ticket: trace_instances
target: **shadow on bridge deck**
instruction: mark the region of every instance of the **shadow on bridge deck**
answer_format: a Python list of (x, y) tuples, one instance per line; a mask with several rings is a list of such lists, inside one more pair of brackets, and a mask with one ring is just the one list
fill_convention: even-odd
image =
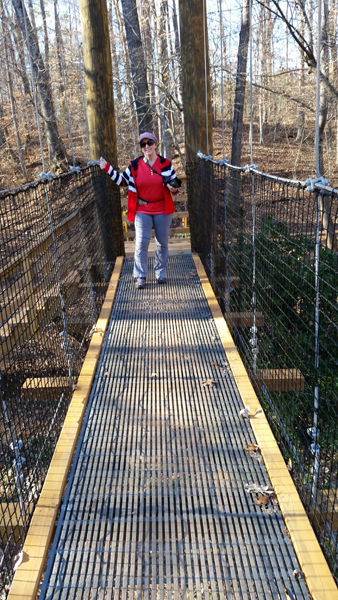
[[(173, 247), (169, 261), (167, 286), (157, 286), (152, 272), (153, 258), (149, 257), (149, 271), (146, 290), (135, 290), (132, 275), (132, 260), (127, 252), (66, 490), (58, 516), (56, 530), (40, 590), (40, 599), (69, 598), (208, 599), (307, 599), (309, 588), (314, 599), (337, 599), (337, 590), (286, 468), (219, 310), (199, 260), (182, 244), (178, 253)], [(27, 537), (23, 564), (18, 568), (9, 599), (35, 597), (40, 582), (35, 580), (47, 551), (40, 547), (39, 533), (50, 542), (57, 509), (46, 501), (36, 508), (35, 524)], [(242, 419), (239, 413), (249, 399), (256, 418)], [(72, 403), (68, 423), (69, 436), (79, 429), (79, 419), (71, 426), (72, 415), (79, 415)], [(95, 335), (104, 336), (98, 324)]]

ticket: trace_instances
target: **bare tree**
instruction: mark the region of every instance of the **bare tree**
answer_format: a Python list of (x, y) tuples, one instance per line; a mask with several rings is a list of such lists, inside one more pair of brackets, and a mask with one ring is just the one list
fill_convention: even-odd
[(118, 122), (119, 111), (121, 110), (123, 103), (122, 96), (121, 87), (119, 83), (119, 66), (117, 58), (116, 47), (114, 36), (113, 25), (113, 11), (112, 0), (109, 0), (108, 5), (108, 21), (109, 29), (110, 47), (112, 56), (113, 72), (115, 74), (114, 81), (114, 89), (117, 99), (117, 107), (115, 103), (115, 107), (116, 121)]
[(61, 27), (58, 10), (57, 4), (57, 0), (53, 0), (54, 8), (55, 30), (56, 48), (58, 69), (59, 71), (59, 82), (58, 84), (59, 98), (61, 98), (61, 102), (64, 110), (65, 107), (64, 104), (65, 101), (64, 98), (65, 89), (64, 91), (63, 78), (62, 55), (62, 46)]
[[(27, 49), (31, 58), (34, 76), (39, 94), (41, 112), (44, 122), (50, 161), (54, 170), (65, 169), (68, 162), (65, 147), (58, 131), (51, 89), (39, 47), (38, 40), (34, 33), (25, 8), (21, 0), (12, 0), (13, 7), (17, 16), (21, 31), (27, 45)], [(27, 25), (27, 37), (26, 35), (25, 18)]]
[(133, 138), (134, 149), (135, 155), (137, 148), (137, 138), (136, 134), (138, 125), (136, 116), (134, 108), (132, 76), (131, 75), (129, 59), (126, 38), (125, 30), (123, 26), (123, 21), (119, 6), (118, 0), (113, 0), (114, 11), (117, 22), (119, 34), (119, 37), (122, 49), (122, 55), (124, 66), (125, 72), (125, 76), (124, 80), (127, 85), (127, 88), (129, 103), (130, 116), (129, 120), (130, 124), (129, 130), (131, 131)]
[(11, 70), (9, 64), (9, 59), (7, 45), (8, 33), (5, 29), (5, 23), (3, 5), (2, 0), (0, 0), (0, 5), (2, 28), (2, 32), (4, 45), (5, 55), (5, 61), (4, 61), (6, 70), (9, 93), (12, 115), (15, 134), (16, 141), (19, 160), (22, 172), (25, 179), (27, 182), (27, 172), (25, 162), (23, 156), (16, 112), (13, 90)]
[[(251, 5), (251, 0), (243, 0), (242, 9), (242, 17), (238, 49), (236, 83), (234, 109), (231, 157), (231, 164), (235, 166), (240, 166), (242, 149), (242, 137), (246, 80), (247, 60), (250, 31)], [(240, 208), (239, 199), (240, 172), (232, 170), (229, 178), (228, 187), (229, 209), (238, 215)]]
[[(25, 43), (21, 31), (16, 14), (14, 13), (15, 18), (15, 22), (13, 22), (11, 27), (11, 31), (17, 51), (18, 61), (14, 60), (12, 61), (15, 69), (20, 76), (21, 77), (24, 89), (24, 93), (28, 95), (30, 94), (30, 87), (25, 60), (24, 51), (24, 47)], [(10, 53), (14, 58), (14, 53), (13, 48), (11, 42), (11, 37), (8, 41), (10, 48)]]
[(40, 6), (43, 23), (44, 41), (44, 62), (47, 76), (49, 77), (49, 43), (47, 25), (46, 13), (45, 9), (44, 0), (40, 0)]
[(231, 164), (236, 166), (240, 166), (242, 147), (242, 139), (244, 106), (246, 82), (247, 60), (250, 31), (250, 14), (251, 4), (250, 0), (243, 0), (242, 9), (242, 17), (239, 42), (238, 51), (237, 69), (235, 95), (232, 141)]
[[(324, 134), (325, 127), (327, 122), (328, 110), (327, 89), (321, 80), (320, 87), (319, 116), (319, 169), (321, 174), (324, 175), (324, 160), (323, 156)], [(327, 78), (328, 76), (328, 0), (322, 0), (323, 4), (323, 10), (321, 26), (321, 69)]]
[(149, 95), (146, 72), (144, 53), (141, 37), (139, 21), (136, 4), (136, 0), (122, 0), (122, 5), (126, 34), (132, 77), (133, 90), (138, 121), (139, 131), (146, 131), (152, 128), (152, 116), (149, 101)]
[(169, 130), (169, 122), (168, 105), (167, 92), (169, 88), (169, 64), (167, 37), (166, 27), (168, 12), (168, 7), (167, 0), (161, 0), (160, 9), (160, 27), (159, 31), (160, 65), (160, 78), (161, 86), (160, 90), (161, 98), (161, 105), (160, 109), (161, 117), (161, 128), (162, 150), (163, 156), (170, 158), (171, 136)]

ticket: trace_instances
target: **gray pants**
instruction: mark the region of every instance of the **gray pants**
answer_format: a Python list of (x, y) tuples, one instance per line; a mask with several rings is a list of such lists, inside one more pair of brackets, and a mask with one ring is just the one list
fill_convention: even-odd
[(151, 236), (151, 232), (153, 225), (155, 230), (155, 262), (154, 267), (155, 277), (158, 279), (166, 278), (166, 270), (168, 259), (168, 237), (173, 213), (167, 216), (163, 214), (153, 215), (138, 213), (135, 216), (135, 223), (136, 237), (133, 274), (135, 278), (146, 278), (147, 273), (148, 251)]

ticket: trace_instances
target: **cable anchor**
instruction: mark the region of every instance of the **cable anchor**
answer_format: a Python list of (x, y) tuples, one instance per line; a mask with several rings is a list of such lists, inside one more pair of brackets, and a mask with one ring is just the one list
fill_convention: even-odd
[(53, 174), (50, 172), (43, 172), (38, 175), (38, 179), (41, 181), (52, 181), (53, 179)]
[(254, 164), (248, 165), (250, 164), (243, 166), (243, 170), (245, 173), (249, 173), (252, 170), (256, 170), (260, 167), (258, 165)]
[(306, 186), (307, 184), (306, 191), (310, 192), (314, 192), (317, 186), (317, 184), (323, 185), (327, 185), (330, 181), (322, 176), (315, 178), (308, 178), (305, 182)]

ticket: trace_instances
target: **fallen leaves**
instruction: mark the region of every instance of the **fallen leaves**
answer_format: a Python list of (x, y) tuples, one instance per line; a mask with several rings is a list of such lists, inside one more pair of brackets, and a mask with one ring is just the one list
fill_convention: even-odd
[(258, 505), (262, 505), (267, 506), (270, 500), (269, 496), (258, 496), (256, 501), (253, 502), (253, 504)]
[(275, 510), (273, 504), (278, 505), (277, 495), (272, 487), (268, 486), (261, 486), (254, 484), (245, 484), (245, 489), (248, 493), (252, 493), (257, 494), (256, 500), (253, 501), (253, 504), (258, 505), (265, 507), (274, 512)]
[(257, 493), (262, 495), (268, 494), (266, 495), (275, 494), (274, 489), (271, 487), (267, 485), (268, 486), (262, 486), (255, 484), (245, 484), (244, 489), (249, 493)]
[(291, 590), (288, 590), (288, 589), (284, 587), (284, 591), (286, 596), (286, 600), (296, 600), (295, 597), (295, 596)]
[(246, 443), (244, 449), (247, 453), (260, 463), (262, 463), (262, 457), (260, 453), (260, 449), (258, 445), (253, 443)]
[(254, 454), (259, 450), (259, 446), (257, 444), (251, 443), (246, 443), (244, 450), (248, 452), (250, 454)]
[(101, 333), (100, 334), (102, 338), (103, 334), (105, 331), (104, 329), (97, 327), (93, 327), (90, 332), (90, 338), (93, 334), (97, 333)]
[(12, 558), (12, 566), (13, 572), (15, 572), (22, 562), (23, 558), (23, 552), (22, 550)]
[(249, 418), (249, 414), (251, 409), (249, 404), (245, 408), (240, 410), (239, 414), (244, 418)]
[(193, 278), (197, 276), (197, 271), (191, 271), (187, 277), (188, 280)]
[(250, 405), (247, 405), (245, 408), (240, 410), (239, 414), (244, 418), (250, 419), (255, 417), (263, 412), (261, 408), (258, 408), (255, 412), (254, 414), (250, 414), (251, 409)]
[(207, 386), (214, 387), (212, 386), (217, 385), (217, 382), (215, 380), (211, 379), (207, 379), (202, 382), (202, 384), (205, 388)]
[(294, 570), (293, 573), (294, 578), (297, 579), (301, 579), (302, 577), (302, 573), (298, 570)]

